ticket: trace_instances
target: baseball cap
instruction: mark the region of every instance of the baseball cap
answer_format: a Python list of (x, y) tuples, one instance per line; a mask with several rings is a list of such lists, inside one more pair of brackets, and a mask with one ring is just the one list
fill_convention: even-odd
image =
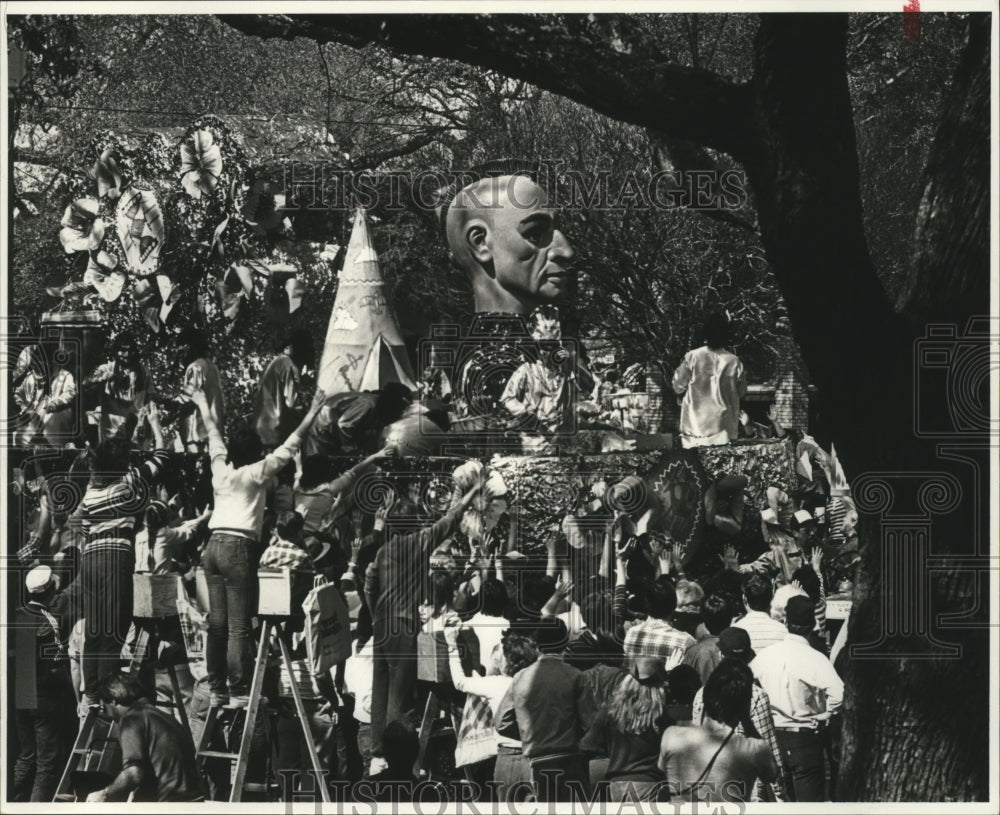
[(749, 633), (744, 629), (736, 627), (729, 627), (721, 632), (717, 643), (719, 650), (724, 657), (733, 657), (748, 662), (752, 660), (756, 655), (751, 645)]
[(809, 596), (795, 596), (790, 598), (786, 607), (786, 623), (789, 626), (804, 627), (811, 627), (815, 625), (815, 603)]
[(52, 580), (53, 571), (48, 565), (40, 565), (30, 570), (25, 578), (25, 586), (29, 594), (41, 594), (48, 588)]

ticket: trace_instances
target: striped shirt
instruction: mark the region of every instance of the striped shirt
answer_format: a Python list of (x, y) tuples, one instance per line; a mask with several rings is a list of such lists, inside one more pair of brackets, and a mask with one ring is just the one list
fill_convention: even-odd
[(758, 611), (749, 611), (744, 617), (733, 624), (734, 627), (742, 628), (748, 632), (753, 650), (758, 653), (763, 649), (779, 642), (783, 641), (788, 632), (784, 624), (772, 618), (767, 613)]
[(130, 470), (121, 479), (106, 485), (89, 484), (78, 510), (85, 539), (83, 553), (88, 554), (99, 551), (115, 551), (132, 552), (135, 541), (135, 519), (146, 507), (153, 493), (152, 486), (162, 473), (168, 461), (168, 452), (159, 449), (143, 464)]

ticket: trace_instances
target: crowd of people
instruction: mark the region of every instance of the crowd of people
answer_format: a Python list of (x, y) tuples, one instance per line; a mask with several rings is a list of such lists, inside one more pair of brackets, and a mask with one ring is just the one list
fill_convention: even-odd
[[(298, 672), (270, 671), (263, 706), (278, 718), (277, 770), (311, 768), (288, 694), (292, 681), (301, 688), (327, 783), (340, 799), (412, 800), (423, 780), (458, 779), (483, 801), (659, 800), (820, 801), (835, 798), (837, 718), (844, 688), (835, 664), (842, 643), (823, 614), (830, 573), (822, 557), (831, 537), (851, 535), (850, 502), (831, 495), (827, 456), (807, 435), (791, 431), (798, 459), (810, 466), (810, 485), (792, 494), (771, 486), (758, 516), (743, 505), (743, 476), (723, 476), (704, 497), (708, 547), (716, 562), (687, 572), (665, 534), (635, 533), (615, 539), (612, 573), (579, 579), (551, 546), (545, 563), (461, 544), (460, 522), (485, 487), (482, 479), (455, 478), (449, 507), (436, 520), (421, 503), (419, 485), (402, 480), (377, 512), (363, 512), (353, 489), (364, 474), (390, 466), (397, 450), (376, 445), (387, 399), (379, 397), (355, 416), (343, 410), (327, 425), (358, 463), (340, 473), (329, 456), (309, 450), (310, 429), (332, 402), (321, 390), (302, 411), (300, 372), (311, 356), (307, 341), (292, 334), (261, 377), (252, 417), (227, 439), (220, 377), (201, 337), (191, 336), (182, 389), (175, 396), (154, 398), (138, 359), (118, 357), (98, 372), (102, 407), (92, 428), (55, 428), (51, 420), (73, 402), (74, 384), (42, 383), (28, 349), (16, 374), (17, 395), (38, 417), (14, 431), (29, 441), (95, 432), (78, 459), (86, 486), (70, 506), (56, 501), (46, 472), (21, 471), (20, 488), (39, 499), (17, 552), (24, 569), (22, 615), (35, 657), (15, 678), (19, 752), (13, 788), (16, 800), (51, 801), (68, 756), (74, 704), (81, 719), (93, 710), (118, 722), (124, 769), (91, 800), (196, 801), (225, 794), (226, 781), (202, 773), (194, 753), (210, 708), (230, 711), (248, 706), (258, 620), (256, 590), (258, 569), (279, 567), (335, 585), (351, 615), (352, 653), (328, 672), (312, 672), (301, 638), (302, 621), (297, 611), (287, 626)], [(685, 359), (673, 382), (685, 394), (681, 430), (693, 443), (723, 443), (737, 436), (731, 410), (709, 410), (741, 396), (741, 365), (721, 348), (721, 334)], [(175, 623), (149, 628), (132, 616), (134, 572), (181, 575), (189, 595)], [(418, 772), (418, 728), (430, 694), (441, 701), (444, 718), (429, 723), (436, 735), (452, 713), (454, 749), (443, 732)], [(180, 681), (192, 732), (159, 708), (169, 663)], [(207, 458), (208, 496), (193, 489), (169, 452), (197, 452)], [(764, 554), (742, 561), (734, 545), (758, 529)], [(424, 679), (419, 664), (442, 656), (447, 675)], [(142, 427), (153, 449), (133, 462), (136, 431)], [(180, 427), (176, 439), (166, 441), (164, 413)], [(303, 771), (293, 785), (309, 787)], [(727, 427), (711, 429), (723, 413)]]

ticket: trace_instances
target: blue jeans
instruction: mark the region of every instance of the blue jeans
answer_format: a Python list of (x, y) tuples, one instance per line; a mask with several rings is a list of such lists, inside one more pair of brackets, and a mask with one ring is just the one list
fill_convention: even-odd
[(208, 541), (202, 562), (205, 573), (209, 596), (208, 633), (206, 645), (206, 665), (210, 690), (214, 695), (227, 696), (227, 678), (229, 691), (234, 695), (248, 695), (252, 677), (253, 663), (250, 646), (250, 621), (253, 614), (252, 602), (256, 594), (253, 586), (256, 582), (256, 543), (240, 536), (215, 532)]

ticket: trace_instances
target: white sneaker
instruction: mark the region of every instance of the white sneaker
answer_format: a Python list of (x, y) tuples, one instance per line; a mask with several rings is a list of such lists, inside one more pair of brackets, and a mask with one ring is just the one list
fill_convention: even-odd
[(378, 757), (372, 757), (369, 770), (369, 776), (375, 776), (387, 769), (388, 765), (385, 759)]

